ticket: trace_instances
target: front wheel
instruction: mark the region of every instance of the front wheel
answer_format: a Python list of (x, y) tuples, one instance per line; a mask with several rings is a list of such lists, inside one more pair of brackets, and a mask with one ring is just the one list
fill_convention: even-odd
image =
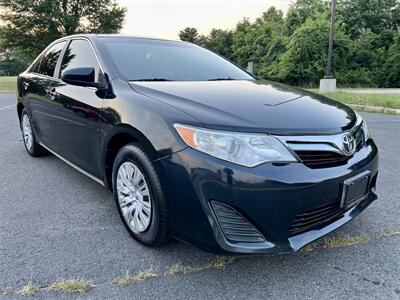
[(145, 148), (138, 144), (132, 143), (121, 148), (117, 155), (113, 166), (112, 179), (114, 197), (123, 223), (134, 239), (148, 246), (156, 246), (161, 244), (167, 240), (168, 233), (167, 226), (167, 210), (165, 193), (162, 185), (160, 172), (156, 165), (152, 162), (151, 155), (149, 155)]
[(23, 109), (21, 116), (20, 125), (23, 137), (24, 144), (27, 152), (32, 156), (34, 157), (41, 156), (47, 154), (47, 152), (37, 141), (33, 132), (30, 119), (26, 109)]

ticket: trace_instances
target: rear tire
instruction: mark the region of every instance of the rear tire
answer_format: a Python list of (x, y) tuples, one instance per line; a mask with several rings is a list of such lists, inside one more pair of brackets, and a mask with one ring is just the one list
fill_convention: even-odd
[(47, 150), (42, 147), (37, 141), (34, 132), (33, 132), (30, 119), (26, 109), (23, 109), (21, 113), (20, 122), (20, 127), (22, 132), (24, 144), (25, 148), (29, 155), (33, 156), (31, 157), (35, 157), (42, 156), (48, 154)]
[(112, 182), (114, 198), (121, 218), (126, 228), (134, 239), (147, 246), (158, 246), (164, 243), (168, 238), (166, 195), (162, 183), (160, 170), (153, 161), (152, 156), (143, 146), (137, 143), (131, 143), (121, 148), (116, 156), (113, 167), (112, 176)]

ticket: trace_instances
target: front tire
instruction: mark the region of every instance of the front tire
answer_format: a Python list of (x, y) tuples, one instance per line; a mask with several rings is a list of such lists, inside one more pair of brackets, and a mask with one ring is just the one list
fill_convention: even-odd
[(25, 148), (29, 155), (33, 156), (34, 157), (42, 156), (47, 154), (47, 152), (37, 141), (34, 132), (33, 132), (30, 119), (26, 109), (23, 109), (20, 120), (20, 125), (23, 137), (24, 144)]
[(112, 181), (114, 197), (121, 218), (125, 226), (134, 239), (147, 246), (156, 246), (160, 245), (166, 241), (168, 236), (167, 223), (167, 209), (165, 192), (162, 184), (160, 171), (156, 164), (152, 161), (152, 157), (144, 147), (137, 143), (133, 143), (125, 146), (120, 149), (114, 161), (112, 176)]

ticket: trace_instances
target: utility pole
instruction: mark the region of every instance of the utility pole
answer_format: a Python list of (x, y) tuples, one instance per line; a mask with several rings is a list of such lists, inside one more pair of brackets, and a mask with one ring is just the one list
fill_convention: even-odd
[(332, 0), (331, 6), (332, 6), (331, 20), (331, 24), (329, 37), (329, 41), (328, 58), (326, 74), (325, 78), (333, 78), (331, 74), (332, 66), (333, 48), (333, 44), (335, 32), (336, 12), (336, 0)]
[(329, 38), (328, 59), (327, 64), (326, 73), (324, 77), (325, 78), (320, 81), (320, 91), (323, 92), (332, 92), (336, 90), (336, 80), (332, 75), (332, 69), (333, 47), (335, 33), (336, 13), (336, 0), (331, 0), (331, 24)]

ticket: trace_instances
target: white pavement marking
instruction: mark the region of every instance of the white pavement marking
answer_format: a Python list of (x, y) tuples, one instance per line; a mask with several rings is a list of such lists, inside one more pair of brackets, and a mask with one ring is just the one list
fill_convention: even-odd
[(14, 104), (13, 105), (3, 106), (5, 107), (0, 107), (0, 111), (5, 110), (12, 108), (13, 108), (17, 105)]

